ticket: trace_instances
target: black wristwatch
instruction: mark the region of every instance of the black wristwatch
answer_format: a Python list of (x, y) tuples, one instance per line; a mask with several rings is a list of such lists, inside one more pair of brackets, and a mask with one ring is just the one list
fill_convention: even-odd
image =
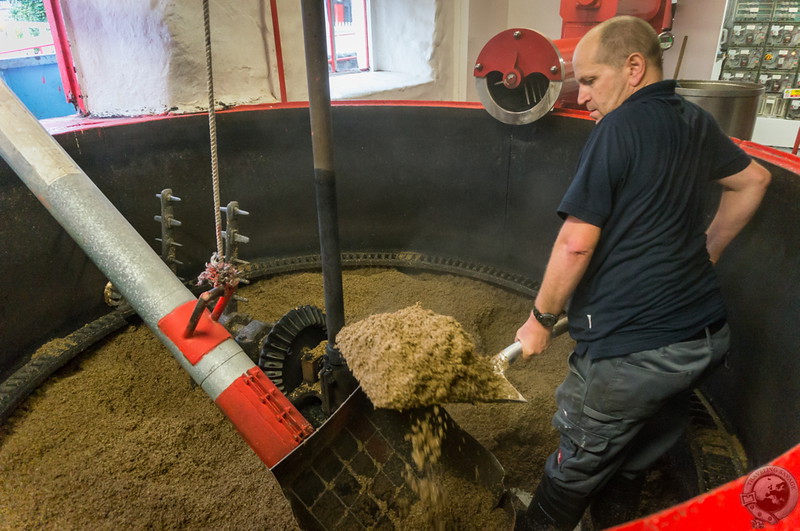
[(553, 314), (549, 313), (540, 313), (534, 306), (532, 313), (536, 320), (543, 326), (547, 328), (552, 328), (556, 324), (557, 320), (557, 316)]

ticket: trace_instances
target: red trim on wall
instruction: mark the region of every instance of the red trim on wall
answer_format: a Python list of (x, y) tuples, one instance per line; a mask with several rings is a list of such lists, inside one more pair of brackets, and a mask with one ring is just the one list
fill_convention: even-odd
[(270, 0), (270, 6), (272, 18), (273, 31), (276, 54), (277, 60), (276, 59), (278, 73), (280, 92), (280, 102), (287, 102), (287, 92), (284, 65), (282, 50), (282, 46), (280, 34), (280, 28), (277, 4), (277, 0)]
[(72, 56), (61, 7), (60, 0), (43, 0), (44, 6), (54, 40), (55, 52), (65, 94), (66, 100), (76, 106), (80, 113), (85, 116), (88, 112), (80, 88), (75, 70), (73, 56)]
[(748, 141), (739, 140), (734, 138), (733, 141), (740, 145), (745, 152), (754, 157), (797, 174), (800, 174), (800, 158), (790, 153), (778, 150), (773, 148)]
[[(153, 115), (138, 117), (114, 118), (97, 118), (71, 117), (47, 119), (41, 122), (51, 134), (57, 134), (103, 127), (107, 127), (167, 119), (177, 119), (197, 114), (180, 114), (178, 115)], [(450, 101), (390, 100), (340, 100), (330, 102), (333, 107), (361, 106), (396, 106), (483, 109), (482, 103), (476, 102)], [(789, 153), (748, 141), (732, 139), (738, 144), (751, 156), (800, 175), (800, 158)], [(298, 101), (252, 105), (245, 105), (217, 112), (218, 114), (275, 109), (308, 108), (308, 102)], [(550, 113), (557, 116), (579, 119), (590, 120), (589, 111), (564, 108), (556, 108)]]

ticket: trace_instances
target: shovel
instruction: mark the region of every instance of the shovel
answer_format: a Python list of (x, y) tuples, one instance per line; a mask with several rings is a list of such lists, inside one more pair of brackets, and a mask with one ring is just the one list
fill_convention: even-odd
[[(528, 402), (505, 377), (505, 371), (519, 358), (522, 353), (522, 346), (520, 342), (516, 341), (497, 354), (493, 356), (491, 362), (496, 376), (503, 379), (510, 389), (503, 388), (503, 392), (507, 395), (497, 399), (490, 399), (485, 401), (511, 401)], [(568, 330), (568, 322), (566, 317), (562, 317), (554, 326), (552, 332), (552, 337), (556, 338)]]
[[(409, 507), (419, 496), (408, 487), (406, 475), (414, 466), (411, 443), (406, 437), (417, 420), (431, 414), (433, 406), (403, 411), (375, 408), (359, 386), (331, 417), (311, 436), (271, 469), (291, 504), (295, 516), (301, 528), (308, 530), (336, 530), (349, 527), (356, 528), (402, 529), (402, 521)], [(515, 514), (511, 496), (503, 484), (504, 471), (495, 457), (462, 428), (443, 409), (438, 411), (448, 429), (442, 441), (440, 464), (448, 474), (466, 479), (494, 494), (496, 507), (504, 514), (509, 530), (514, 526)], [(521, 345), (517, 342), (493, 357), (493, 361), (504, 358), (496, 372), (507, 384), (508, 398), (481, 401), (527, 401), (505, 378), (503, 371), (521, 355)], [(567, 330), (565, 318), (554, 326), (554, 337)]]

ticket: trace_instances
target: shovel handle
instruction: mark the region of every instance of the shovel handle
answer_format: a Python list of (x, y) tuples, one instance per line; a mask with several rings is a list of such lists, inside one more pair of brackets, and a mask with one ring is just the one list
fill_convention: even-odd
[[(522, 353), (522, 347), (521, 342), (517, 341), (504, 349), (494, 357), (496, 359), (509, 365), (515, 362), (519, 358)], [(559, 336), (568, 330), (568, 322), (566, 317), (562, 317), (554, 326), (552, 332), (552, 336), (555, 337)]]
[(522, 353), (522, 346), (520, 341), (515, 341), (514, 343), (506, 347), (502, 351), (495, 355), (495, 359), (500, 363), (501, 363), (505, 366), (509, 365), (513, 363), (519, 358)]

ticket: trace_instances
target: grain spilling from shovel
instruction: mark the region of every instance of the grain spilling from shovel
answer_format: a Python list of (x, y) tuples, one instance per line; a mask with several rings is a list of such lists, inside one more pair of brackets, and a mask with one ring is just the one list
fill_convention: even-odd
[[(477, 402), (515, 398), (520, 395), (501, 374), (497, 374), (490, 358), (477, 355), (474, 340), (455, 319), (425, 309), (419, 304), (391, 313), (376, 314), (342, 329), (337, 336), (337, 345), (365, 393), (376, 407), (402, 410), (432, 406), (415, 423), (405, 439), (411, 443), (413, 466), (408, 464), (404, 474), (406, 482), (417, 498), (403, 518), (393, 521), (398, 528), (429, 529), (433, 531), (470, 528), (491, 530), (507, 529), (509, 524), (492, 493), (480, 486), (452, 474), (440, 465), (443, 441), (448, 432), (438, 404), (458, 402)], [(457, 510), (464, 503), (468, 503), (469, 510)]]
[(376, 314), (343, 328), (337, 336), (337, 345), (363, 390), (376, 407), (402, 410), (417, 407), (456, 402), (475, 402), (508, 399), (519, 395), (503, 376), (496, 373), (490, 358), (476, 355), (474, 341), (455, 319), (426, 310), (417, 304), (395, 312)]

